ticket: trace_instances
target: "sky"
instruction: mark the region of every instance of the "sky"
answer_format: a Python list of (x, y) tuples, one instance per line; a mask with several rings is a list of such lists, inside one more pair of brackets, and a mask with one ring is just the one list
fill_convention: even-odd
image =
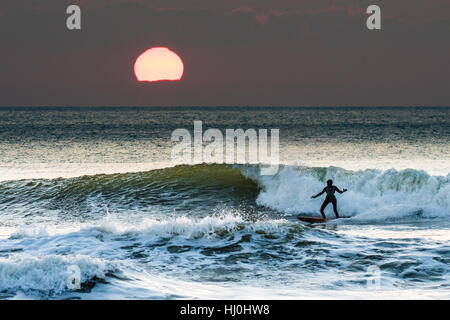
[[(429, 106), (450, 105), (450, 0), (401, 0), (389, 1), (369, 0), (154, 0), (150, 1), (140, 0), (1, 0), (0, 5), (0, 106), (379, 106), (421, 105)], [(178, 54), (184, 62), (184, 74), (181, 81), (142, 83), (137, 81), (133, 71), (134, 62), (140, 54), (151, 47), (166, 47)], [(70, 31), (66, 28), (66, 7), (77, 3), (82, 9), (82, 30)], [(381, 30), (367, 30), (365, 9), (373, 3), (381, 7)]]

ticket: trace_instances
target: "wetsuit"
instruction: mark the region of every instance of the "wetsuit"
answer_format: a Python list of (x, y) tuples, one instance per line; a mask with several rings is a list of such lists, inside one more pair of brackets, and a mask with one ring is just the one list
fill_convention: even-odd
[(324, 208), (325, 210), (326, 206), (331, 202), (332, 203), (334, 212), (337, 218), (339, 218), (339, 215), (337, 211), (337, 200), (335, 196), (335, 191), (340, 191), (337, 187), (333, 186), (327, 186), (323, 189), (322, 193), (326, 193), (327, 194), (325, 199), (320, 209), (320, 212), (325, 219)]

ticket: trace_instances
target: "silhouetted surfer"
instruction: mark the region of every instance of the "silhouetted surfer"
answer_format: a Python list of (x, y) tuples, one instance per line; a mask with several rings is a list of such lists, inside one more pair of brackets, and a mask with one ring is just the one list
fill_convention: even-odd
[(328, 194), (327, 195), (320, 209), (320, 212), (323, 218), (326, 219), (324, 212), (325, 207), (331, 202), (332, 203), (334, 212), (336, 216), (336, 218), (340, 218), (337, 209), (337, 200), (334, 194), (336, 190), (337, 192), (342, 194), (342, 193), (347, 191), (347, 189), (340, 190), (337, 187), (333, 185), (333, 181), (331, 179), (327, 181), (327, 185), (323, 190), (323, 191), (318, 194), (314, 196), (311, 198), (315, 198), (321, 195), (326, 192)]

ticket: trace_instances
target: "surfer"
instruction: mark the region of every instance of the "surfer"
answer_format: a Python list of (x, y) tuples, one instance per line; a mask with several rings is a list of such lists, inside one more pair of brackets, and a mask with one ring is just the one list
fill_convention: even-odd
[(327, 194), (325, 199), (320, 209), (320, 212), (323, 218), (326, 219), (324, 212), (325, 207), (331, 202), (332, 203), (334, 212), (336, 216), (336, 218), (340, 218), (337, 209), (337, 200), (334, 194), (336, 190), (337, 192), (342, 194), (342, 193), (347, 191), (347, 189), (343, 189), (342, 192), (340, 189), (333, 185), (333, 181), (331, 179), (327, 181), (327, 185), (321, 192), (311, 198), (315, 198), (321, 195), (326, 192)]

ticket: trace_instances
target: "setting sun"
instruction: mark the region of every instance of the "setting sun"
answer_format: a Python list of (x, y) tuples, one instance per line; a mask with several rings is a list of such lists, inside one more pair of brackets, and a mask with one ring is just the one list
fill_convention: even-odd
[(179, 80), (183, 77), (184, 66), (182, 60), (177, 54), (165, 47), (156, 47), (148, 50), (141, 54), (137, 59), (134, 66), (135, 75), (138, 81), (143, 81), (150, 82), (168, 80)]

